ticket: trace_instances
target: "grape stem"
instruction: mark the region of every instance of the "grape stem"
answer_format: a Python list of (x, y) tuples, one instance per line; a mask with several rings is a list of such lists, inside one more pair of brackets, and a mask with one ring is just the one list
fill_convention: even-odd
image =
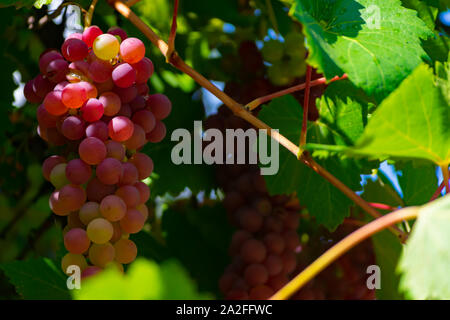
[(175, 40), (177, 28), (177, 16), (178, 12), (179, 0), (175, 0), (174, 5), (174, 9), (172, 22), (171, 29), (168, 41), (168, 50), (166, 56), (167, 62), (168, 62), (175, 49)]
[(448, 169), (448, 165), (443, 165), (440, 167), (443, 175), (443, 183), (446, 188), (446, 193), (449, 194), (450, 194), (450, 174)]
[(408, 207), (406, 208), (392, 212), (373, 221), (358, 229), (346, 237), (328, 250), (317, 259), (270, 298), (272, 300), (283, 300), (288, 298), (304, 286), (309, 281), (315, 277), (319, 273), (345, 253), (358, 244), (369, 237), (386, 228), (402, 221), (416, 218), (418, 216), (420, 207)]
[[(298, 91), (302, 90), (306, 88), (306, 83), (303, 83), (298, 85), (264, 96), (260, 97), (254, 100), (246, 105), (246, 109), (250, 111), (267, 102), (275, 98), (279, 97)], [(316, 86), (328, 83), (327, 82), (327, 79), (324, 77), (310, 81), (310, 88)], [(342, 80), (347, 78), (346, 74), (342, 75), (344, 76), (339, 77), (337, 76), (328, 81), (331, 83), (338, 80)]]
[(93, 15), (95, 8), (96, 5), (98, 0), (92, 0), (91, 4), (90, 5), (89, 9), (85, 16), (84, 23), (85, 28), (88, 28), (91, 24)]
[[(378, 218), (380, 214), (355, 193), (330, 173), (323, 168), (319, 166), (311, 159), (304, 159), (303, 154), (299, 156), (300, 150), (298, 146), (259, 119), (249, 112), (241, 105), (188, 65), (181, 59), (176, 50), (168, 57), (168, 44), (165, 42), (144, 22), (127, 6), (122, 2), (118, 0), (109, 0), (109, 3), (122, 15), (138, 28), (161, 52), (172, 65), (189, 76), (204, 88), (208, 90), (226, 105), (235, 115), (240, 117), (259, 129), (265, 129), (267, 134), (293, 154), (302, 162), (317, 172), (323, 177), (339, 189), (369, 214)], [(403, 235), (402, 231), (389, 228), (396, 236)]]
[[(442, 191), (445, 187), (445, 181), (444, 179), (437, 189), (431, 198), (430, 201), (432, 201), (438, 198)], [(449, 173), (450, 175), (450, 170)]]
[(380, 203), (369, 203), (370, 206), (374, 208), (376, 208), (382, 210), (394, 211), (398, 209), (399, 208), (393, 207), (391, 206), (386, 204)]
[(305, 89), (304, 94), (303, 115), (301, 132), (300, 136), (299, 147), (302, 151), (304, 145), (306, 144), (307, 132), (307, 126), (309, 109), (310, 89), (310, 85), (312, 72), (312, 68), (309, 64), (307, 65), (306, 76)]
[(272, 0), (266, 0), (266, 4), (269, 18), (276, 33), (278, 35), (280, 34), (279, 31), (278, 25), (271, 1)]

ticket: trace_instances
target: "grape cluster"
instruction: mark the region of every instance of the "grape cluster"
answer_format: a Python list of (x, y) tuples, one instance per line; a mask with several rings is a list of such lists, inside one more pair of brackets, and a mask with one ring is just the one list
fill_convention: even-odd
[(40, 74), (25, 85), (24, 94), (29, 102), (41, 104), (37, 107), (38, 135), (51, 145), (67, 147), (64, 155), (52, 155), (43, 162), (43, 176), (56, 187), (49, 200), (50, 209), (58, 216), (66, 216), (68, 221), (64, 231), (64, 245), (68, 252), (62, 259), (62, 268), (65, 273), (69, 265), (78, 265), (82, 271), (82, 277), (90, 276), (97, 273), (111, 263), (123, 271), (123, 264), (131, 263), (137, 256), (136, 244), (129, 239), (129, 235), (140, 231), (148, 217), (147, 203), (151, 192), (143, 181), (153, 172), (153, 160), (140, 151), (147, 142), (158, 143), (165, 137), (166, 129), (162, 121), (171, 112), (171, 101), (163, 94), (150, 94), (147, 82), (153, 73), (154, 67), (151, 60), (145, 57), (145, 46), (141, 40), (127, 36), (126, 32), (119, 28), (111, 28), (104, 34), (98, 26), (92, 26), (85, 29), (83, 33), (73, 33), (64, 42), (60, 51), (48, 50), (41, 55), (39, 61)]
[[(287, 196), (269, 196), (264, 179), (261, 175), (257, 165), (235, 165), (222, 165), (217, 167), (217, 179), (225, 194), (224, 204), (230, 223), (238, 229), (232, 236), (229, 253), (233, 260), (219, 281), (219, 286), (226, 299), (266, 299), (288, 282), (288, 276), (296, 269), (296, 250), (299, 245), (299, 238), (296, 231), (299, 223), (299, 208), (296, 201)], [(241, 128), (245, 130), (249, 128), (249, 124), (243, 120), (233, 115), (226, 109), (221, 107), (218, 114), (210, 116), (206, 121), (205, 127), (223, 130), (227, 128)]]
[(291, 84), (295, 79), (304, 76), (306, 71), (306, 61), (305, 63), (306, 50), (304, 46), (304, 39), (301, 34), (292, 32), (292, 33), (287, 34), (283, 42), (276, 40), (270, 40), (265, 43), (262, 49), (262, 55), (265, 61), (272, 63), (267, 72), (268, 77), (272, 84), (279, 86), (283, 86)]

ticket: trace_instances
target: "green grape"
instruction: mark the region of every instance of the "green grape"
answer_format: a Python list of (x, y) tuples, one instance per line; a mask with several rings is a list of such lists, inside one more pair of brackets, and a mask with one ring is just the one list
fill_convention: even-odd
[(50, 174), (50, 181), (56, 189), (59, 189), (66, 185), (70, 183), (66, 176), (66, 168), (67, 164), (65, 163), (60, 163), (53, 168)]
[(93, 44), (93, 51), (97, 57), (103, 60), (109, 60), (115, 58), (119, 52), (120, 45), (118, 40), (115, 36), (108, 34), (103, 34), (98, 36), (95, 40)]
[(304, 36), (298, 33), (289, 33), (285, 38), (285, 46), (286, 54), (292, 57), (297, 57), (303, 59), (304, 59), (306, 54), (306, 50), (304, 44)]
[(264, 44), (264, 46), (261, 51), (264, 59), (265, 60), (271, 63), (273, 63), (277, 62), (281, 60), (284, 54), (284, 50), (283, 45), (282, 43), (276, 40), (270, 40)]
[(107, 242), (112, 238), (113, 234), (113, 227), (111, 223), (107, 220), (102, 218), (96, 218), (89, 223), (87, 227), (87, 234), (90, 240), (95, 243), (98, 244), (103, 244)]
[(81, 254), (79, 254), (67, 253), (63, 258), (61, 262), (61, 266), (64, 273), (67, 273), (67, 268), (72, 265), (75, 265), (79, 267), (82, 272), (87, 266), (87, 263), (85, 257)]
[(276, 86), (284, 86), (290, 84), (293, 80), (292, 75), (291, 77), (289, 67), (287, 63), (274, 63), (273, 65), (268, 68), (268, 76), (271, 83)]
[(96, 266), (103, 268), (107, 265), (114, 260), (115, 254), (115, 250), (112, 244), (108, 242), (107, 243), (101, 244), (92, 244), (89, 250), (89, 254), (88, 255), (91, 262), (93, 264)]
[(304, 58), (296, 57), (292, 57), (287, 63), (289, 66), (289, 72), (292, 77), (297, 78), (301, 77), (305, 75), (307, 66)]

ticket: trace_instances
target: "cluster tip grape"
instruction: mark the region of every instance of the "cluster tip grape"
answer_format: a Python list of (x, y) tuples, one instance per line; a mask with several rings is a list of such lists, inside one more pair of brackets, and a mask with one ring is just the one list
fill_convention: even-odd
[(61, 266), (65, 273), (70, 265), (80, 266), (82, 279), (97, 274), (110, 264), (123, 272), (123, 264), (130, 264), (137, 257), (137, 247), (128, 235), (141, 231), (150, 213), (146, 205), (151, 192), (143, 181), (153, 172), (153, 160), (140, 150), (147, 142), (158, 143), (164, 138), (167, 129), (162, 121), (170, 114), (172, 106), (170, 100), (163, 94), (151, 94), (147, 83), (154, 71), (153, 62), (145, 56), (145, 45), (140, 39), (129, 37), (122, 28), (113, 27), (105, 33), (97, 26), (90, 26), (81, 33), (74, 33), (68, 36), (60, 50), (47, 50), (40, 56), (39, 63), (40, 74), (25, 84), (24, 95), (29, 102), (39, 104), (37, 109), (38, 135), (52, 146), (67, 146), (65, 154), (49, 156), (42, 165), (43, 176), (56, 188), (49, 198), (49, 205), (54, 214), (67, 217), (67, 224), (64, 229), (64, 245), (68, 252), (62, 259)]

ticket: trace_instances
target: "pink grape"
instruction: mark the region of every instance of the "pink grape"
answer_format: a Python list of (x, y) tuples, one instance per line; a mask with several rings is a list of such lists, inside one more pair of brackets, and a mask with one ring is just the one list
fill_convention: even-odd
[(88, 201), (101, 202), (103, 198), (114, 193), (115, 191), (115, 186), (113, 185), (106, 185), (100, 182), (100, 180), (96, 177), (89, 181), (88, 185), (87, 183), (86, 192)]
[(85, 132), (86, 132), (86, 137), (94, 137), (99, 139), (102, 141), (106, 141), (108, 138), (108, 128), (106, 124), (102, 121), (97, 121), (88, 125)]
[(104, 244), (96, 244), (94, 243), (89, 250), (89, 255), (88, 255), (91, 262), (96, 266), (102, 268), (106, 267), (106, 266), (114, 260), (115, 254), (115, 250), (111, 243), (108, 242)]
[(141, 109), (144, 109), (146, 105), (146, 101), (145, 98), (139, 95), (137, 96), (130, 102), (130, 106), (133, 112), (135, 112)]
[(63, 57), (58, 51), (54, 50), (49, 50), (51, 51), (47, 51), (42, 54), (41, 55), (39, 59), (39, 65), (40, 73), (42, 74), (46, 74), (48, 65), (51, 61), (59, 59), (63, 59)]
[(161, 120), (166, 118), (170, 113), (172, 108), (172, 104), (168, 97), (162, 94), (153, 94), (148, 97), (147, 102), (147, 107), (149, 107), (152, 112), (157, 120)]
[(44, 100), (43, 104), (48, 113), (52, 114), (50, 115), (58, 116), (62, 115), (67, 112), (68, 108), (63, 104), (62, 99), (62, 92), (60, 91), (50, 91), (46, 96)]
[(129, 208), (133, 208), (137, 206), (137, 205), (141, 203), (140, 194), (139, 190), (135, 187), (130, 185), (126, 185), (122, 186), (117, 189), (115, 194), (121, 198)]
[(51, 61), (47, 66), (45, 74), (50, 81), (54, 83), (58, 83), (64, 81), (66, 78), (66, 74), (68, 70), (68, 66), (69, 64), (63, 59), (58, 59)]
[(120, 185), (132, 185), (138, 181), (139, 175), (138, 171), (135, 165), (129, 162), (126, 162), (122, 164), (123, 169), (123, 173), (120, 180)]
[(140, 196), (140, 203), (145, 203), (149, 200), (150, 196), (150, 190), (148, 186), (144, 183), (140, 181), (139, 181), (135, 183), (134, 186), (139, 192)]
[(54, 89), (52, 90), (57, 91), (61, 91), (70, 83), (67, 81), (63, 81), (59, 83), (54, 87)]
[(81, 110), (82, 115), (83, 119), (89, 122), (93, 122), (97, 121), (101, 119), (104, 113), (104, 107), (100, 100), (93, 98), (89, 98), (91, 99), (87, 100), (80, 110)]
[(99, 94), (101, 95), (102, 93), (107, 92), (113, 90), (114, 86), (114, 84), (111, 78), (108, 78), (105, 82), (99, 83), (95, 82), (95, 85), (97, 89), (98, 93)]
[(87, 97), (88, 99), (95, 98), (96, 98), (98, 93), (97, 89), (92, 83), (85, 81), (81, 81), (77, 84), (86, 90)]
[(100, 139), (93, 137), (88, 137), (83, 140), (80, 144), (78, 150), (81, 159), (88, 164), (93, 165), (99, 164), (106, 156), (106, 148), (104, 144)]
[(44, 178), (48, 181), (50, 181), (50, 174), (54, 167), (59, 164), (67, 162), (65, 161), (67, 160), (63, 157), (58, 155), (54, 155), (49, 157), (43, 162), (42, 166), (42, 170)]
[(85, 252), (89, 249), (90, 243), (90, 241), (87, 235), (86, 231), (80, 228), (75, 228), (70, 230), (65, 234), (64, 239), (64, 243), (65, 247), (70, 253), (77, 254), (81, 254)]
[(56, 122), (58, 119), (58, 117), (50, 114), (50, 112), (49, 114), (42, 103), (37, 109), (37, 115), (38, 123), (48, 128), (52, 127), (56, 127)]
[(103, 92), (99, 98), (99, 101), (103, 104), (104, 108), (104, 114), (107, 116), (112, 116), (116, 115), (119, 111), (121, 107), (121, 102), (120, 98), (116, 93), (112, 92)]
[(146, 142), (146, 136), (145, 132), (139, 125), (135, 124), (132, 136), (127, 140), (123, 144), (130, 150), (136, 150), (142, 147)]
[(134, 242), (128, 239), (121, 239), (114, 244), (115, 252), (115, 260), (119, 262), (119, 263), (128, 264), (135, 260), (135, 259), (137, 255), (137, 248)]
[(137, 89), (134, 85), (127, 88), (114, 87), (114, 92), (118, 94), (123, 104), (124, 103), (129, 103), (135, 99), (137, 95)]
[(85, 88), (77, 83), (71, 83), (66, 86), (62, 91), (62, 103), (69, 108), (79, 108), (83, 106), (83, 105), (87, 100), (87, 93)]
[(63, 135), (70, 140), (78, 140), (84, 137), (85, 132), (83, 120), (76, 116), (70, 116), (63, 120), (61, 130)]
[(145, 133), (149, 133), (150, 132), (154, 129), (156, 122), (155, 118), (152, 112), (151, 112), (147, 110), (140, 110), (133, 114), (132, 121), (136, 124), (137, 124), (142, 127)]
[(108, 29), (107, 33), (111, 34), (115, 36), (119, 36), (121, 38), (121, 42), (122, 41), (126, 39), (127, 39), (127, 34), (122, 28), (118, 27), (112, 27)]
[(132, 112), (131, 108), (129, 104), (122, 104), (122, 105), (119, 111), (116, 115), (119, 116), (123, 116), (129, 118), (131, 118), (132, 114)]
[(127, 207), (123, 199), (116, 195), (108, 195), (101, 201), (100, 206), (100, 211), (101, 215), (109, 221), (115, 222), (121, 220), (125, 215), (127, 211)]
[(75, 61), (82, 60), (87, 56), (88, 52), (88, 47), (85, 42), (79, 39), (73, 38), (69, 38), (64, 41), (64, 42), (61, 48), (61, 52), (65, 59), (69, 61)]
[(143, 59), (136, 63), (131, 66), (136, 70), (136, 80), (135, 80), (137, 84), (142, 84), (147, 82), (148, 80), (152, 75), (154, 71), (154, 66), (152, 62), (149, 58), (145, 57)]
[(79, 213), (79, 218), (81, 222), (85, 225), (88, 225), (90, 221), (94, 220), (96, 218), (100, 218), (99, 204), (96, 202), (88, 201), (90, 202), (87, 202), (80, 208)]
[(240, 256), (243, 260), (244, 262), (249, 263), (259, 263), (263, 262), (266, 256), (266, 249), (264, 245), (261, 241), (252, 238), (247, 240), (243, 243), (243, 244), (240, 251)]
[(47, 140), (50, 144), (52, 144), (56, 146), (61, 146), (67, 143), (67, 141), (65, 137), (56, 129), (58, 128), (47, 128), (46, 132)]
[(111, 75), (113, 68), (110, 63), (103, 61), (99, 60), (95, 60), (90, 64), (88, 73), (90, 77), (95, 82), (100, 83), (107, 82), (111, 77)]
[(141, 212), (136, 209), (128, 209), (125, 215), (120, 221), (120, 225), (123, 231), (124, 231), (131, 234), (139, 232), (143, 227), (145, 223), (145, 218), (142, 214)]
[(154, 129), (150, 132), (146, 134), (146, 138), (149, 142), (156, 143), (161, 142), (164, 138), (166, 134), (166, 128), (163, 122), (157, 120), (155, 124), (155, 125)]
[(116, 116), (118, 117), (115, 117), (110, 121), (108, 125), (109, 135), (110, 136), (112, 140), (116, 141), (121, 142), (128, 140), (132, 135), (134, 130), (134, 126), (131, 120), (125, 117), (121, 116)]
[(114, 83), (117, 87), (123, 88), (127, 88), (134, 84), (134, 83), (136, 79), (136, 72), (135, 70), (130, 64), (126, 63), (122, 63), (117, 65), (116, 66), (112, 72), (111, 76)]
[(144, 96), (148, 95), (149, 91), (149, 88), (147, 84), (145, 83), (139, 83), (141, 84), (136, 84), (137, 92), (140, 95)]
[(82, 35), (82, 39), (86, 44), (88, 47), (92, 47), (93, 44), (95, 39), (100, 35), (103, 34), (103, 33), (99, 27), (94, 25), (89, 27), (84, 30)]
[(120, 54), (123, 60), (128, 63), (133, 64), (134, 64), (140, 61), (145, 55), (145, 46), (141, 40), (131, 37), (133, 38), (128, 38), (122, 41), (120, 45)]
[(75, 185), (66, 185), (61, 188), (59, 194), (59, 200), (64, 207), (70, 211), (74, 211), (79, 210), (86, 200), (86, 194), (83, 188), (79, 186)]
[(24, 87), (24, 95), (27, 101), (31, 103), (38, 103), (42, 102), (42, 98), (38, 96), (35, 92), (33, 88), (34, 79), (32, 79), (27, 82)]
[(92, 172), (91, 167), (80, 159), (74, 159), (70, 161), (69, 161), (66, 167), (65, 173), (68, 180), (72, 183), (78, 185), (84, 184), (84, 183), (88, 182), (92, 174)]
[(81, 278), (82, 280), (93, 276), (101, 272), (103, 269), (99, 267), (95, 266), (89, 266), (83, 270), (81, 274)]
[(147, 155), (143, 153), (135, 153), (129, 160), (130, 164), (131, 163), (137, 168), (139, 180), (143, 180), (150, 176), (152, 172), (154, 167), (152, 159)]
[(109, 185), (113, 185), (118, 183), (123, 172), (122, 163), (118, 160), (114, 158), (106, 158), (96, 167), (96, 174), (99, 180), (104, 184)]
[(124, 146), (120, 143), (112, 140), (109, 140), (105, 142), (105, 143), (107, 150), (107, 157), (114, 158), (121, 161), (124, 159), (125, 155), (125, 150)]
[(42, 99), (51, 91), (52, 91), (55, 85), (48, 80), (48, 79), (43, 76), (39, 74), (39, 75), (34, 78), (33, 83), (33, 91), (38, 97)]

